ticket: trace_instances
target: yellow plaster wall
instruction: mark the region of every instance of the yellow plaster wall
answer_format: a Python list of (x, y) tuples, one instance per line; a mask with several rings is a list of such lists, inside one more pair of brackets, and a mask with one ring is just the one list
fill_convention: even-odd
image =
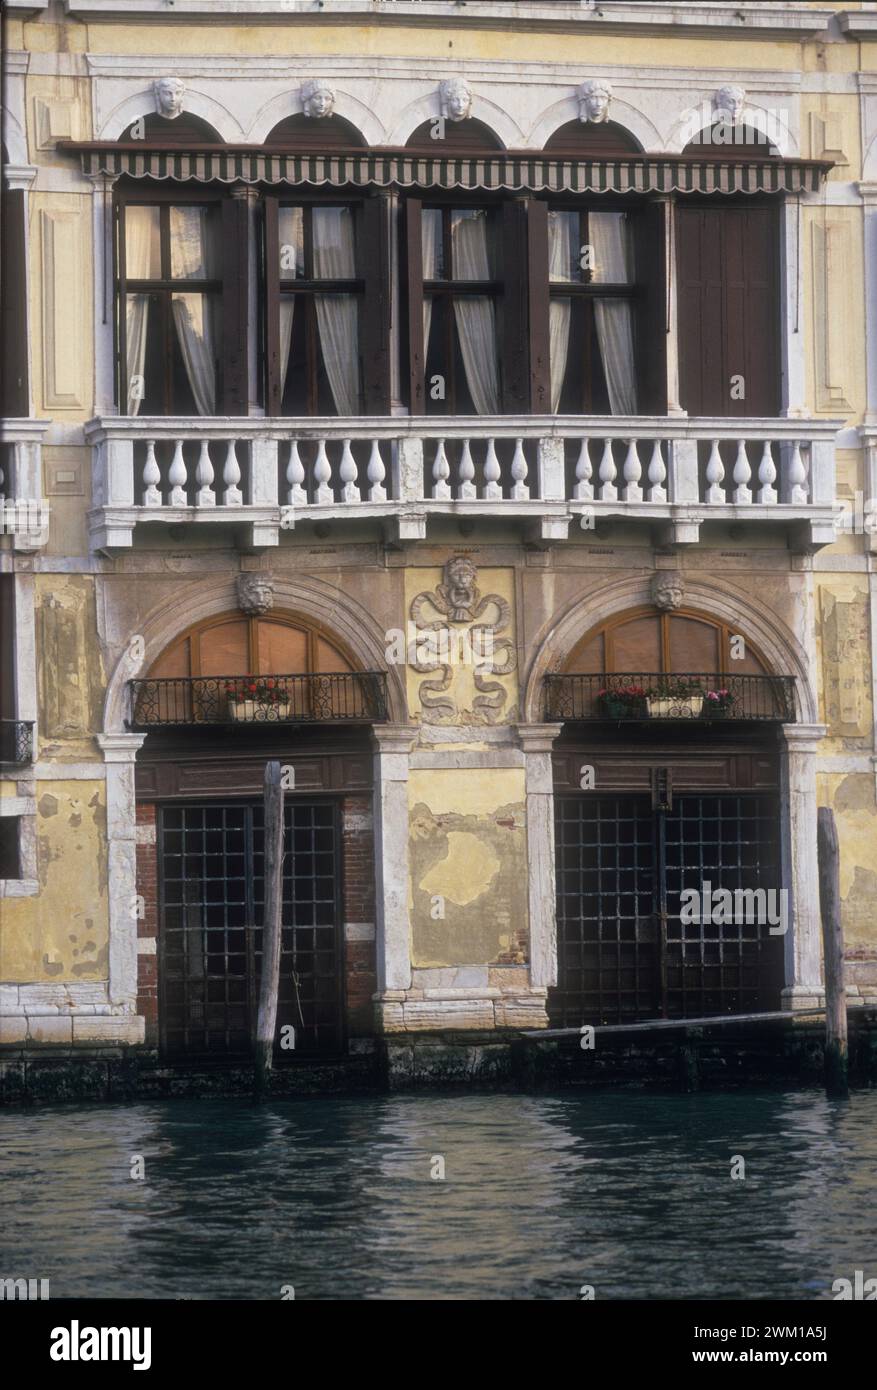
[(100, 980), (108, 977), (108, 910), (105, 785), (102, 781), (47, 781), (37, 786), (37, 860), (39, 896), (0, 899), (0, 979), (10, 983)]
[(435, 967), (474, 964), (522, 963), (526, 958), (527, 912), (525, 806), (524, 770), (520, 769), (470, 769), (462, 770), (412, 770), (409, 782), (411, 952), (414, 967)]

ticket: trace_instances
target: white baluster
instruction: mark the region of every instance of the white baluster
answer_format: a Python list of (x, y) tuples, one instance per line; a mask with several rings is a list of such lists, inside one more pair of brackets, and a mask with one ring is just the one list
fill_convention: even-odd
[(576, 483), (573, 494), (575, 500), (593, 501), (594, 492), (591, 480), (593, 471), (592, 462), (589, 451), (589, 441), (584, 437), (581, 441), (580, 449), (575, 471)]
[(356, 486), (357, 476), (357, 466), (351, 450), (351, 441), (347, 438), (343, 443), (342, 455), (339, 472), (342, 484), (341, 497), (343, 503), (360, 502), (360, 489)]
[(484, 499), (495, 500), (502, 499), (501, 471), (495, 448), (495, 441), (492, 436), (488, 439), (484, 470), (484, 486), (482, 495)]
[(317, 504), (330, 504), (334, 502), (334, 497), (331, 485), (331, 466), (327, 455), (325, 439), (320, 439), (318, 445), (318, 451), (314, 469), (314, 477), (317, 484), (315, 499)]
[(603, 452), (599, 469), (599, 477), (600, 481), (599, 498), (603, 501), (616, 501), (618, 496), (615, 482), (617, 471), (612, 451), (612, 441), (607, 437), (604, 441)]
[(725, 492), (721, 485), (724, 478), (724, 467), (720, 456), (718, 440), (713, 440), (706, 471), (707, 487), (706, 499), (707, 503), (722, 504), (726, 502)]
[(223, 469), (223, 480), (225, 487), (223, 494), (223, 503), (227, 506), (241, 506), (243, 502), (242, 492), (239, 487), (241, 476), (241, 471), (236, 453), (236, 443), (233, 438), (228, 440), (226, 456)]
[(463, 446), (459, 468), (459, 477), (458, 498), (462, 500), (476, 499), (476, 490), (474, 482), (475, 472), (474, 463), (471, 452), (469, 439), (463, 440)]
[(623, 492), (623, 499), (628, 502), (641, 502), (643, 497), (641, 483), (642, 469), (636, 441), (630, 438), (623, 468), (623, 474), (625, 485)]
[(199, 457), (196, 467), (196, 481), (198, 485), (195, 501), (196, 507), (213, 507), (216, 503), (215, 493), (212, 486), (214, 479), (214, 471), (209, 452), (209, 445), (207, 440), (202, 439), (200, 446)]
[(796, 440), (788, 467), (789, 502), (794, 505), (804, 505), (808, 502), (807, 485), (807, 474), (801, 451), (800, 442)]
[(451, 500), (451, 491), (448, 481), (450, 474), (450, 468), (445, 449), (444, 439), (438, 439), (436, 446), (432, 470), (433, 481), (432, 496), (434, 500)]
[(183, 441), (178, 439), (175, 443), (174, 452), (168, 475), (171, 486), (170, 499), (169, 499), (171, 507), (185, 507), (187, 503), (185, 488), (187, 477), (186, 468), (183, 456)]
[(368, 497), (371, 502), (384, 502), (388, 499), (384, 484), (386, 469), (381, 455), (379, 440), (376, 438), (372, 440), (370, 455), (367, 470), (367, 474), (370, 485)]
[(528, 467), (524, 451), (522, 438), (516, 438), (515, 450), (511, 466), (511, 474), (513, 481), (513, 485), (511, 489), (511, 497), (515, 500), (528, 500), (530, 495), (529, 487), (526, 482)]
[(307, 506), (307, 495), (304, 487), (305, 471), (299, 452), (297, 439), (293, 438), (290, 442), (289, 458), (286, 470), (286, 480), (288, 485), (287, 496), (288, 504), (294, 506), (298, 505)]
[(154, 440), (146, 440), (146, 459), (143, 471), (143, 482), (145, 486), (145, 491), (143, 497), (143, 505), (147, 507), (159, 507), (163, 504), (158, 485), (160, 481), (160, 473), (155, 454)]
[(776, 480), (777, 473), (772, 454), (771, 441), (765, 440), (762, 456), (759, 466), (758, 480), (761, 485), (758, 492), (757, 499), (760, 504), (775, 504), (777, 500), (777, 491), (773, 485)]
[(648, 501), (655, 503), (665, 503), (667, 499), (667, 491), (665, 486), (667, 471), (662, 452), (660, 440), (655, 439), (653, 446), (648, 471), (649, 486)]
[(738, 443), (737, 452), (733, 473), (733, 480), (735, 484), (732, 501), (736, 504), (750, 504), (752, 500), (752, 494), (749, 485), (751, 478), (751, 468), (748, 457), (745, 440), (740, 439)]

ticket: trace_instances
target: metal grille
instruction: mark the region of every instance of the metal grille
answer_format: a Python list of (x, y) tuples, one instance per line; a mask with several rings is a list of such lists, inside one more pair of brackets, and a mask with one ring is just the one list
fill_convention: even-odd
[[(187, 805), (162, 808), (159, 816), (160, 912), (159, 997), (161, 1046), (169, 1054), (249, 1055), (253, 1024), (256, 1015), (261, 962), (263, 893), (263, 809), (260, 805)], [(295, 1029), (295, 1049), (278, 1051), (278, 1059), (340, 1050), (342, 1040), (342, 1008), (338, 919), (339, 843), (335, 805), (328, 802), (300, 803), (286, 803), (281, 958), (277, 1029), (290, 1025)]]
[(18, 765), (30, 763), (33, 757), (33, 721), (0, 720), (0, 762)]
[(795, 677), (786, 676), (703, 673), (639, 673), (549, 675), (545, 677), (545, 717), (549, 720), (636, 722), (668, 719), (795, 722)]
[[(669, 809), (653, 809), (649, 796), (557, 796), (555, 806), (558, 960), (558, 987), (550, 992), (549, 1011), (553, 1025), (561, 1027), (632, 1022), (643, 1019), (760, 1011), (775, 1007), (782, 982), (783, 935), (771, 935), (766, 915), (779, 916), (778, 818), (775, 798), (769, 795), (678, 796)], [(682, 889), (697, 889), (699, 917), (708, 883), (710, 920), (681, 923)], [(731, 892), (730, 921), (719, 923), (715, 889)], [(734, 894), (761, 889), (767, 894), (763, 900), (734, 898)], [(747, 922), (745, 908), (758, 908)]]
[(128, 727), (142, 730), (164, 725), (219, 724), (247, 723), (256, 724), (384, 721), (387, 717), (386, 675), (382, 672), (345, 672), (252, 676), (226, 676), (147, 679), (130, 681), (133, 716)]

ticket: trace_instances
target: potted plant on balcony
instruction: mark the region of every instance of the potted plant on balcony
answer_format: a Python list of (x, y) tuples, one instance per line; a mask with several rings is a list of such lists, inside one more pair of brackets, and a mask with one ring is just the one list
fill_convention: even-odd
[(680, 676), (664, 678), (646, 692), (649, 718), (697, 718), (701, 714), (704, 698), (703, 688), (695, 678)]
[(626, 719), (643, 717), (645, 713), (645, 703), (648, 692), (645, 687), (633, 684), (607, 687), (598, 691), (598, 697), (603, 713), (610, 719)]
[(247, 676), (227, 683), (226, 688), (229, 717), (236, 722), (247, 722), (278, 721), (288, 719), (290, 710), (289, 694), (284, 684), (272, 677)]
[(704, 699), (702, 710), (702, 717), (711, 719), (728, 717), (734, 704), (734, 696), (731, 691), (725, 688), (707, 690)]

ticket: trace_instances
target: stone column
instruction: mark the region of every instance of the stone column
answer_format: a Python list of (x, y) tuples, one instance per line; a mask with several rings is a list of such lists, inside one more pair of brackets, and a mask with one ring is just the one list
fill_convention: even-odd
[(818, 887), (816, 757), (818, 745), (826, 732), (826, 726), (815, 723), (783, 726), (786, 744), (781, 757), (782, 880), (790, 890), (790, 924), (785, 943), (785, 988), (782, 994), (783, 1007), (788, 1009), (820, 1007), (823, 1001), (821, 924)]
[(518, 725), (519, 742), (524, 753), (528, 873), (528, 898), (531, 989), (544, 989), (557, 982), (556, 888), (555, 877), (553, 776), (551, 757), (552, 745), (563, 727), (559, 723)]
[(409, 830), (408, 797), (409, 758), (418, 731), (406, 725), (378, 725), (372, 730), (376, 749), (374, 756), (374, 821), (376, 888), (376, 935), (378, 992), (376, 998), (380, 1023), (401, 1025), (403, 992), (411, 986), (411, 967), (409, 901)]
[[(136, 1014), (138, 942), (137, 938), (135, 825), (135, 758), (144, 741), (144, 735), (123, 733), (97, 734), (97, 741), (102, 750), (106, 764), (109, 924), (109, 1003), (127, 1014)], [(143, 1022), (140, 1018), (139, 1039), (130, 1039), (142, 1041)]]

